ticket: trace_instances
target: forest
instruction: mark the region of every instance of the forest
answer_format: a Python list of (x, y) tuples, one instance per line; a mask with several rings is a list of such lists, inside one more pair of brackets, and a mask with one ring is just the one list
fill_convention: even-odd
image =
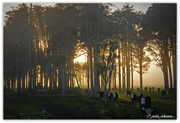
[[(125, 99), (124, 93), (133, 92), (137, 93), (141, 92), (148, 95), (146, 87), (143, 84), (143, 75), (148, 72), (152, 61), (156, 62), (156, 66), (162, 70), (163, 76), (163, 88), (159, 89), (166, 91), (173, 91), (172, 98), (169, 97), (170, 100), (176, 100), (177, 76), (177, 6), (175, 3), (161, 4), (152, 4), (145, 13), (141, 11), (135, 11), (134, 7), (126, 4), (120, 9), (113, 11), (109, 8), (115, 4), (107, 3), (93, 3), (89, 4), (79, 3), (57, 3), (53, 6), (46, 6), (30, 3), (22, 3), (8, 11), (4, 19), (3, 34), (3, 61), (3, 73), (4, 105), (9, 104), (5, 101), (14, 99), (16, 97), (22, 101), (23, 96), (33, 100), (36, 96), (47, 101), (47, 97), (56, 100), (53, 96), (57, 96), (64, 103), (70, 98), (78, 97), (77, 101), (82, 101), (78, 99), (83, 97), (84, 101), (95, 104), (94, 101), (100, 98), (101, 92), (103, 93), (102, 100), (106, 102), (110, 92), (116, 92)], [(139, 87), (135, 89), (133, 76), (136, 71), (139, 77)], [(61, 117), (64, 118), (105, 118), (103, 117), (88, 117), (84, 116)], [(40, 116), (48, 116), (43, 118), (55, 118), (55, 114), (51, 117), (42, 112)], [(118, 116), (115, 118), (138, 118), (133, 115), (129, 117)], [(83, 56), (84, 63), (80, 60), (74, 61)], [(173, 102), (173, 113), (176, 105), (176, 102)], [(6, 115), (9, 110), (5, 110), (7, 106), (5, 106), (4, 111)], [(14, 118), (22, 118), (22, 114)], [(5, 115), (6, 119), (12, 116)], [(28, 118), (38, 118), (33, 116)], [(114, 118), (113, 117), (104, 117), (106, 118)], [(124, 107), (122, 110), (126, 110)], [(154, 96), (156, 97), (157, 92)]]

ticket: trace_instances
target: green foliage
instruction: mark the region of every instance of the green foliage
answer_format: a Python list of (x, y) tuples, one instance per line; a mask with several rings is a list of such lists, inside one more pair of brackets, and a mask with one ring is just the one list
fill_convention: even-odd
[[(115, 68), (115, 60), (117, 57), (116, 52), (115, 52), (117, 48), (118, 44), (117, 46), (117, 42), (110, 39), (111, 40), (106, 40), (100, 44), (100, 50), (101, 48), (100, 52), (99, 59), (98, 71), (99, 69), (98, 73), (102, 75), (103, 79), (105, 79), (105, 82), (108, 82), (108, 79), (105, 77), (109, 77), (111, 76), (112, 72)], [(110, 79), (112, 78), (108, 78)]]

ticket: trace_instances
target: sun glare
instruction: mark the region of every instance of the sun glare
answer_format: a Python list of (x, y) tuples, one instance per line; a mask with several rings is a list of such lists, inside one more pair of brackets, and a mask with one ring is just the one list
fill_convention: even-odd
[(84, 54), (80, 56), (75, 59), (74, 58), (74, 63), (79, 62), (81, 63), (86, 62), (86, 54)]

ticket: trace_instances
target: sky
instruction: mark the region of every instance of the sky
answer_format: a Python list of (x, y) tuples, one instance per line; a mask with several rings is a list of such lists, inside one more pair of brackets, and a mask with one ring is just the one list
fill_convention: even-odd
[[(146, 13), (147, 9), (151, 6), (151, 3), (129, 3), (130, 6), (133, 5), (135, 10), (137, 11), (141, 11), (145, 13)], [(127, 3), (114, 3), (116, 8), (119, 9), (121, 9), (123, 6), (124, 5)]]
[[(130, 3), (130, 5), (133, 5), (135, 10), (137, 11), (141, 11), (145, 13), (147, 10), (150, 5), (151, 7), (151, 3)], [(3, 16), (5, 16), (5, 12), (12, 10), (11, 6), (18, 6), (19, 3), (15, 2), (17, 3), (12, 3), (14, 2), (10, 3), (4, 3), (3, 6)], [(112, 8), (112, 11), (117, 9), (121, 9), (125, 3), (114, 3), (115, 5), (116, 6)], [(35, 2), (35, 4), (39, 4), (47, 6), (52, 5), (52, 6), (56, 3), (48, 3), (50, 2), (44, 3), (39, 3)]]
[[(148, 71), (148, 73), (144, 74), (143, 77), (143, 84), (144, 88), (146, 86), (150, 86), (152, 85), (158, 87), (163, 87), (163, 75), (162, 71), (158, 66), (157, 68), (154, 61), (153, 63), (152, 61), (151, 66)], [(151, 3), (130, 3), (130, 5), (133, 5), (135, 10), (137, 11), (141, 11), (145, 13), (146, 13), (147, 9), (151, 6)], [(12, 10), (11, 6), (16, 6), (20, 3), (4, 3), (3, 6), (3, 16), (5, 16), (5, 12)], [(139, 79), (140, 78), (138, 73), (134, 72), (134, 86), (137, 86), (138, 87), (140, 82)], [(113, 11), (117, 9), (121, 9), (125, 3), (115, 3), (114, 2), (115, 6), (112, 10)], [(36, 3), (38, 2), (32, 4), (41, 4), (46, 6), (50, 5), (54, 5), (56, 3)]]

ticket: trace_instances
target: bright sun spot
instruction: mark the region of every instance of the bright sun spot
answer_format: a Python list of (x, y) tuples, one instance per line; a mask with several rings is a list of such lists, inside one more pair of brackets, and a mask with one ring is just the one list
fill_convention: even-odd
[(86, 62), (86, 54), (84, 54), (80, 56), (75, 59), (74, 58), (74, 63), (78, 62), (82, 62), (80, 63), (85, 62)]

